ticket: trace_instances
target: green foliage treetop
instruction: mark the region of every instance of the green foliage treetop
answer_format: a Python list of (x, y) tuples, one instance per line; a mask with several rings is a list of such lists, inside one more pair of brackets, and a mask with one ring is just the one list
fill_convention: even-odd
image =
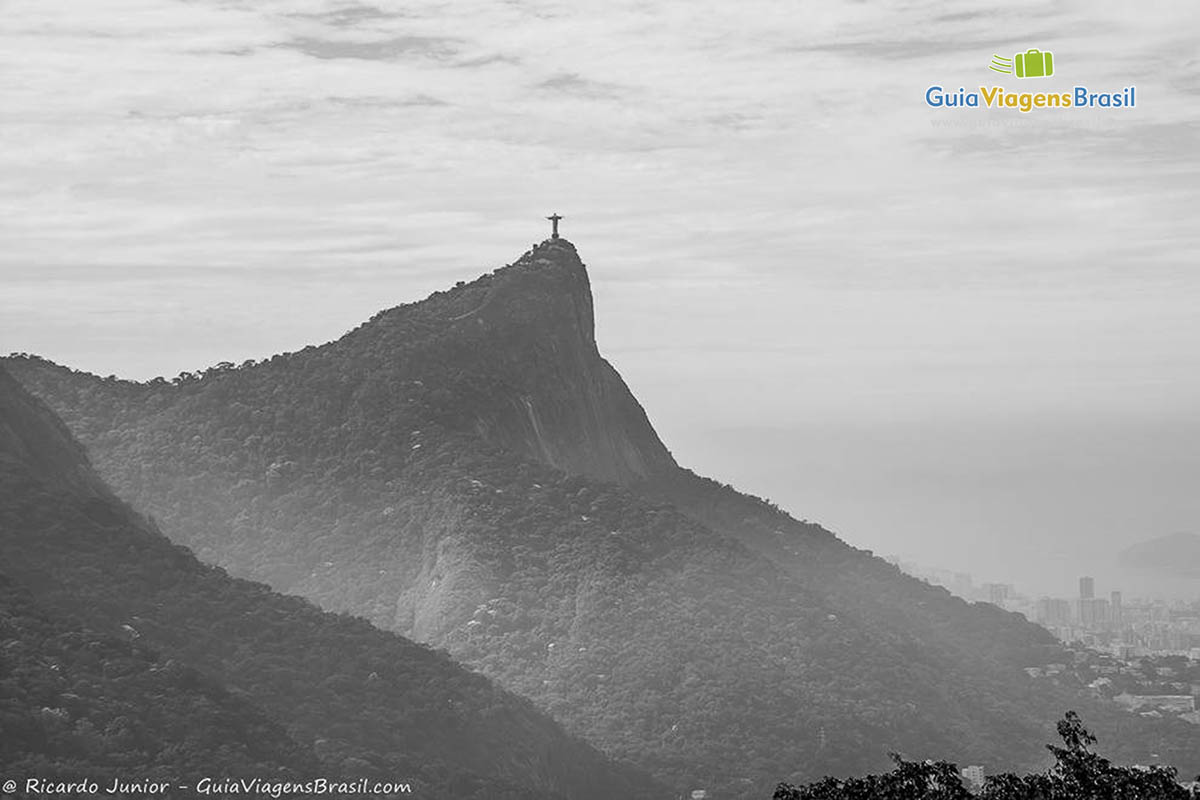
[(831, 777), (800, 787), (781, 782), (774, 792), (773, 800), (973, 800), (977, 797), (983, 800), (1192, 800), (1199, 795), (1178, 782), (1175, 768), (1159, 766), (1119, 767), (1090, 748), (1098, 741), (1084, 726), (1076, 711), (1069, 711), (1056, 725), (1064, 746), (1046, 745), (1056, 763), (1044, 773), (1020, 776), (1010, 773), (989, 776), (978, 795), (974, 795), (963, 785), (957, 766), (945, 761), (910, 762), (892, 753), (895, 768), (888, 773), (841, 780)]

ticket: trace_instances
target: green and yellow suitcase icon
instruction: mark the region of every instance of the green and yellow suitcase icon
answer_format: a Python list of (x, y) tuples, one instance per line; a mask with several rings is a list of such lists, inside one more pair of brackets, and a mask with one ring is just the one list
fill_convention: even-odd
[(1053, 74), (1054, 67), (1052, 53), (1048, 51), (1040, 51), (1036, 49), (1030, 49), (1024, 53), (1015, 54), (1015, 76), (1021, 78), (1049, 77)]

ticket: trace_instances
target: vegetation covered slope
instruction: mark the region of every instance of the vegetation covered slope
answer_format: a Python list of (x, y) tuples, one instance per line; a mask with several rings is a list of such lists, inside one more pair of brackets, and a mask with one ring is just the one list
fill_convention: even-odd
[(299, 781), (310, 774), (313, 752), (301, 746), (260, 709), (201, 674), (142, 645), (126, 631), (98, 633), (67, 618), (48, 612), (24, 589), (9, 577), (0, 573), (0, 758), (5, 778), (91, 779), (107, 786), (113, 779), (130, 780), (134, 774), (175, 784), (181, 780), (219, 774), (241, 777), (265, 776)]
[(4, 614), (0, 619), (0, 718), (4, 733), (0, 764), (46, 777), (111, 768), (160, 768), (172, 777), (241, 774), (275, 780), (281, 773), (410, 782), (421, 797), (581, 798), (662, 796), (647, 777), (609, 762), (521, 700), (427, 648), (378, 630), (363, 620), (322, 612), (304, 600), (285, 597), (202, 564), (112, 497), (90, 472), (77, 446), (48, 412), (0, 368), (0, 562), (6, 575), (0, 583)]
[[(334, 343), (235, 367), (229, 364), (167, 382), (134, 383), (90, 376), (29, 357), (8, 360), (20, 379), (55, 408), (92, 451), (103, 474), (206, 560), (439, 646), (517, 690), (614, 755), (635, 760), (680, 787), (702, 785), (752, 797), (783, 777), (794, 779), (878, 768), (889, 750), (1013, 768), (1039, 761), (1041, 731), (1077, 700), (1075, 687), (1032, 682), (1020, 667), (1054, 662), (1062, 653), (1046, 631), (994, 608), (969, 605), (758, 501), (678, 468), (628, 389), (595, 348), (587, 273), (570, 243), (560, 240), (540, 245), (506, 268), (417, 303), (383, 312)], [(1185, 724), (1108, 737), (1117, 713), (1097, 707), (1087, 712), (1109, 741), (1194, 759), (1196, 737)]]

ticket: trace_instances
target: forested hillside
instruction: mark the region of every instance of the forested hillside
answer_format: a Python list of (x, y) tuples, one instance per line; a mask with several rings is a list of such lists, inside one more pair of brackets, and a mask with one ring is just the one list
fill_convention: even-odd
[(649, 778), (611, 763), (521, 700), (439, 654), (351, 617), (322, 612), (304, 600), (277, 595), (264, 585), (232, 579), (219, 568), (203, 565), (106, 492), (60, 424), (0, 367), (0, 599), (4, 612), (0, 619), (0, 765), (10, 774), (48, 777), (142, 772), (176, 778), (241, 774), (269, 779), (298, 775), (409, 782), (419, 797), (544, 798), (661, 797)]
[(1044, 732), (1066, 708), (1080, 707), (1123, 759), (1145, 759), (1150, 749), (1193, 770), (1200, 738), (1189, 725), (1128, 719), (1079, 696), (1079, 687), (1030, 680), (1021, 668), (1062, 659), (1062, 651), (1044, 630), (992, 607), (967, 604), (753, 498), (678, 468), (638, 404), (595, 345), (587, 274), (572, 245), (559, 239), (541, 244), (507, 267), (417, 303), (387, 310), (334, 343), (235, 367), (231, 363), (169, 381), (135, 383), (78, 373), (33, 357), (8, 359), (14, 374), (58, 411), (91, 451), (103, 476), (205, 560), (440, 647), (520, 693), (614, 756), (635, 761), (678, 788), (705, 786), (732, 796), (764, 796), (781, 777), (795, 781), (880, 768), (890, 751), (1012, 768), (1042, 765)]
[(6, 575), (0, 574), (0, 755), (5, 777), (86, 778), (108, 785), (112, 779), (130, 780), (134, 766), (145, 778), (166, 779), (174, 786), (180, 779), (204, 775), (259, 776), (297, 780), (311, 775), (314, 757), (310, 748), (302, 747), (258, 707), (188, 667), (141, 644), (128, 629), (101, 634), (41, 609), (31, 594)]

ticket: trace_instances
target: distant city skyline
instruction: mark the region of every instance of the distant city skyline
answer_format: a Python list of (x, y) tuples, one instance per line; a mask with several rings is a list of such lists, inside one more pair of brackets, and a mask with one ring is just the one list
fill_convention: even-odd
[(1093, 576), (1078, 576), (1075, 594), (1028, 594), (1012, 583), (994, 582), (975, 583), (970, 574), (927, 567), (889, 556), (887, 560), (913, 576), (941, 586), (967, 601), (989, 603), (1020, 614), (1044, 627), (1066, 644), (1078, 644), (1125, 659), (1147, 656), (1185, 655), (1193, 661), (1200, 661), (1200, 590), (1189, 595), (1165, 593), (1129, 597), (1120, 587), (1102, 587), (1099, 595)]
[(911, 561), (894, 554), (877, 554), (909, 574), (942, 586), (967, 599), (976, 600), (988, 600), (987, 593), (991, 587), (1005, 587), (1008, 594), (1024, 597), (1028, 600), (1049, 599), (1077, 600), (1084, 597), (1084, 582), (1089, 581), (1093, 592), (1087, 599), (1103, 599), (1106, 594), (1111, 604), (1115, 597), (1136, 602), (1157, 601), (1200, 602), (1200, 587), (1189, 581), (1167, 581), (1155, 580), (1151, 586), (1134, 578), (1131, 588), (1120, 582), (1098, 584), (1093, 576), (1063, 577), (1060, 588), (1037, 592), (1005, 576), (980, 577), (968, 572)]
[[(1109, 582), (1114, 552), (1135, 541), (1200, 527), (1200, 392), (1199, 153), (1195, 146), (1200, 73), (1194, 50), (1200, 5), (1177, 5), (1161, 15), (1119, 2), (919, 4), (818, 2), (795, 8), (760, 1), (697, 10), (686, 2), (592, 6), (537, 0), (503, 4), (274, 2), (246, 5), (109, 0), (83, 4), (51, 1), (7, 7), (0, 53), (0, 351), (29, 351), (82, 370), (143, 379), (295, 350), (335, 338), (377, 312), (502, 265), (548, 234), (544, 216), (557, 211), (592, 272), (599, 347), (621, 372), (680, 462), (825, 525), (853, 544), (985, 575), (1002, 573), (1040, 593), (1079, 569)], [(1054, 53), (1056, 82), (1139, 88), (1137, 109), (1036, 117), (1003, 110), (949, 118), (925, 105), (925, 88), (1009, 80), (987, 70), (990, 57), (1036, 46)]]

